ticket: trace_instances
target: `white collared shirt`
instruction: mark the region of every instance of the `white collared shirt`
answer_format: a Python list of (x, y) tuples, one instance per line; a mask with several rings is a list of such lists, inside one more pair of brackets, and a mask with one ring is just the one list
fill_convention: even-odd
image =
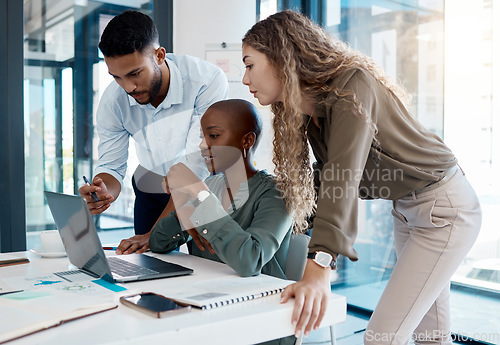
[(166, 62), (170, 70), (170, 85), (166, 98), (156, 109), (150, 104), (142, 105), (129, 95), (114, 81), (106, 89), (99, 103), (96, 125), (100, 141), (98, 146), (99, 158), (94, 174), (108, 173), (122, 183), (127, 167), (129, 136), (134, 138), (137, 156), (140, 164), (147, 169), (161, 175), (166, 175), (171, 166), (182, 161), (202, 179), (208, 176), (208, 172), (199, 152), (200, 136), (200, 118), (211, 104), (227, 98), (228, 86), (225, 74), (216, 66), (202, 59), (184, 55), (167, 54)]

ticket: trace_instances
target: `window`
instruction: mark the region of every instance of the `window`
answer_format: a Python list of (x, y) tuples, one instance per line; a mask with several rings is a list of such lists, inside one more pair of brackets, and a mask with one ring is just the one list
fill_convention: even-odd
[[(500, 162), (500, 143), (496, 132), (500, 129), (498, 120), (500, 89), (496, 85), (500, 79), (500, 67), (494, 58), (500, 51), (500, 41), (495, 38), (500, 31), (497, 9), (492, 1), (474, 2), (463, 0), (390, 1), (326, 0), (323, 23), (328, 32), (375, 59), (389, 75), (404, 85), (412, 96), (410, 112), (429, 129), (442, 137), (455, 154), (480, 199), (483, 213), (482, 232), (452, 280), (452, 332), (467, 334), (492, 334), (497, 331), (498, 315), (492, 310), (490, 297), (474, 298), (480, 296), (496, 296), (498, 309), (500, 258), (500, 239), (495, 215), (500, 211), (500, 185), (498, 181)], [(355, 247), (361, 257), (358, 262), (343, 261), (336, 284), (340, 287), (339, 293), (346, 295), (349, 303), (366, 310), (373, 310), (395, 263), (392, 229), (391, 202), (376, 200), (372, 201), (360, 201), (359, 234)], [(468, 303), (478, 309), (474, 303), (484, 303), (485, 317), (473, 325), (463, 314)], [(467, 295), (459, 295), (465, 290)]]
[[(100, 34), (109, 20), (127, 8), (142, 10), (152, 16), (153, 1), (146, 0), (108, 1), (87, 1), (83, 2), (47, 0), (25, 0), (24, 5), (24, 105), (26, 212), (28, 249), (37, 243), (37, 231), (54, 228), (53, 220), (43, 195), (43, 190), (48, 190), (78, 195), (78, 189), (83, 183), (82, 176), (91, 177), (98, 157), (97, 149), (98, 138), (94, 128), (96, 110), (101, 95), (111, 79), (97, 47)], [(134, 195), (130, 183), (126, 183), (120, 197), (98, 221), (101, 229), (114, 229), (132, 226)], [(130, 178), (137, 164), (132, 146), (126, 180)]]

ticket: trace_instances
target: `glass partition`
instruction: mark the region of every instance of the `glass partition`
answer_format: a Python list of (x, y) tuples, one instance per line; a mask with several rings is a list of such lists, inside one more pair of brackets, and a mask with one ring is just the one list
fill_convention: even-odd
[[(384, 68), (387, 74), (403, 85), (412, 96), (410, 112), (430, 130), (442, 137), (458, 158), (460, 164), (479, 196), (483, 213), (483, 222), (479, 238), (452, 279), (452, 331), (464, 339), (465, 336), (493, 343), (499, 340), (498, 330), (500, 287), (500, 234), (497, 229), (495, 214), (500, 211), (500, 186), (498, 182), (500, 158), (500, 146), (496, 133), (499, 129), (498, 117), (500, 69), (497, 57), (500, 52), (500, 5), (492, 1), (442, 0), (395, 1), (383, 0), (325, 0), (323, 11), (323, 24), (329, 33), (347, 42), (353, 47), (369, 55)], [(361, 259), (356, 264), (343, 258), (334, 288), (346, 296), (350, 305), (369, 312), (374, 308), (396, 261), (393, 244), (392, 217), (390, 213), (392, 206), (391, 201), (360, 201), (359, 233), (355, 247)], [(482, 315), (472, 322), (466, 314), (480, 309)], [(495, 341), (490, 337), (497, 335)]]
[[(443, 64), (444, 48), (443, 44), (444, 6), (443, 1), (415, 1), (397, 2), (391, 1), (329, 0), (324, 3), (324, 26), (330, 34), (348, 43), (354, 48), (372, 57), (384, 70), (392, 78), (404, 86), (412, 97), (410, 112), (429, 129), (439, 135), (443, 136), (443, 91), (444, 85)], [(355, 249), (360, 253), (361, 260), (355, 263), (345, 260), (341, 261), (345, 268), (341, 269), (338, 282), (350, 286), (371, 283), (381, 287), (392, 271), (396, 259), (393, 244), (392, 218), (391, 214), (392, 202), (383, 200), (360, 201), (359, 232)]]

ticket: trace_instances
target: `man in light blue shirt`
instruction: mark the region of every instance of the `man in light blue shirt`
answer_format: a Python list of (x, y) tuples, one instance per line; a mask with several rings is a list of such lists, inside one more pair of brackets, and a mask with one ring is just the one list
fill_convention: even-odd
[[(91, 214), (102, 214), (119, 195), (127, 167), (129, 137), (133, 137), (139, 164), (132, 181), (136, 198), (134, 209), (134, 223), (136, 234), (141, 235), (149, 232), (168, 203), (169, 195), (162, 193), (161, 182), (172, 165), (182, 161), (201, 178), (207, 177), (208, 172), (200, 154), (191, 154), (199, 151), (200, 135), (200, 118), (210, 105), (227, 97), (228, 85), (224, 73), (216, 66), (198, 58), (168, 54), (159, 44), (158, 32), (151, 18), (139, 12), (128, 10), (112, 19), (103, 32), (99, 46), (102, 52), (109, 71), (114, 80), (105, 91), (98, 106), (96, 127), (99, 135), (99, 159), (91, 185), (80, 187), (80, 194), (86, 199)], [(147, 249), (147, 238), (134, 236), (127, 247), (130, 252), (137, 250), (142, 251)], [(100, 201), (94, 201), (90, 192), (95, 192)]]

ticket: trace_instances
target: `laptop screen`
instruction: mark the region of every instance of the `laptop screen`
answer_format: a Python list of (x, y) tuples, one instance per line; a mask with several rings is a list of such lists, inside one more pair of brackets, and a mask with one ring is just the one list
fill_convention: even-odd
[(45, 196), (66, 250), (70, 262), (77, 267), (102, 277), (107, 273), (111, 279), (111, 272), (100, 242), (95, 226), (84, 199), (79, 196), (44, 191)]

